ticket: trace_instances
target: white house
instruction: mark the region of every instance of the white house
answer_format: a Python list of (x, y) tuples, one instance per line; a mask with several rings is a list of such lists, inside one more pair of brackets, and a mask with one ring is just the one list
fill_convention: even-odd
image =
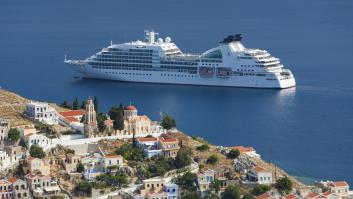
[(120, 155), (105, 155), (102, 160), (102, 164), (104, 168), (105, 171), (107, 171), (111, 169), (113, 167), (114, 167), (118, 168), (123, 166), (123, 157)]
[(30, 118), (36, 120), (50, 125), (57, 124), (58, 124), (58, 118), (56, 110), (54, 108), (50, 107), (48, 103), (38, 102), (34, 102), (32, 101), (26, 105), (25, 115)]
[(256, 166), (256, 167), (247, 173), (247, 179), (251, 182), (259, 184), (271, 184), (273, 179), (272, 178), (272, 171), (268, 170), (265, 169), (259, 166)]
[(163, 155), (163, 151), (159, 146), (159, 139), (154, 137), (140, 137), (142, 138), (137, 138), (137, 143), (143, 148), (144, 154), (145, 157), (150, 158), (154, 156), (161, 156)]
[(200, 192), (202, 197), (204, 197), (207, 191), (210, 190), (210, 187), (215, 178), (215, 171), (211, 169), (209, 169), (205, 171), (201, 171), (197, 176), (197, 181), (199, 189)]
[(173, 183), (168, 183), (164, 185), (164, 190), (167, 194), (167, 199), (178, 199), (179, 193), (178, 185)]
[(52, 140), (49, 138), (41, 134), (35, 134), (31, 135), (27, 135), (25, 138), (25, 141), (29, 150), (33, 144), (35, 144), (39, 146), (44, 149), (52, 144)]
[(3, 170), (7, 168), (11, 165), (11, 159), (9, 155), (4, 151), (0, 151), (0, 170)]

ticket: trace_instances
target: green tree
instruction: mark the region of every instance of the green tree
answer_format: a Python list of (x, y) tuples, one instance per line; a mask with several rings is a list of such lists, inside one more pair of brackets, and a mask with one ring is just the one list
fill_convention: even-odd
[(90, 196), (92, 192), (92, 187), (93, 187), (92, 183), (91, 183), (87, 181), (81, 181), (75, 188), (75, 194), (79, 196)]
[(20, 138), (20, 131), (19, 133), (18, 129), (14, 128), (11, 128), (8, 133), (8, 138), (13, 142), (11, 143), (16, 143)]
[(135, 136), (135, 132), (133, 132), (132, 143), (132, 147), (135, 148), (136, 148), (137, 143), (136, 140)]
[(46, 155), (42, 148), (36, 144), (33, 144), (30, 148), (30, 154), (32, 157), (39, 158), (44, 158)]
[(264, 193), (270, 190), (271, 188), (270, 186), (262, 184), (259, 184), (257, 185), (252, 189), (251, 194), (255, 195), (256, 196), (262, 195)]
[(206, 162), (206, 163), (214, 165), (218, 162), (219, 158), (217, 155), (213, 154), (209, 156)]
[(131, 143), (126, 143), (119, 147), (116, 152), (118, 155), (122, 155), (124, 158), (124, 159), (128, 160), (139, 161), (143, 160), (143, 149), (140, 147), (133, 148)]
[(76, 169), (78, 173), (80, 173), (84, 172), (84, 166), (80, 161), (77, 166), (77, 169)]
[(214, 180), (211, 184), (212, 189), (216, 192), (214, 193), (218, 193), (220, 191), (221, 185), (221, 181), (217, 179), (214, 179)]
[(196, 149), (199, 151), (203, 152), (209, 150), (209, 148), (210, 148), (208, 144), (202, 144), (202, 145), (197, 147)]
[(87, 101), (83, 100), (80, 106), (80, 109), (86, 109), (86, 102)]
[(220, 199), (220, 197), (215, 193), (211, 193), (213, 192), (208, 191), (207, 195), (202, 198), (205, 199)]
[(123, 116), (123, 113), (124, 107), (121, 103), (119, 106), (115, 106), (111, 107), (111, 108), (108, 113), (109, 117), (112, 119), (116, 118), (120, 111)]
[(176, 122), (171, 116), (167, 115), (165, 115), (162, 120), (161, 124), (163, 128), (169, 130), (175, 127), (176, 127)]
[(97, 114), (99, 111), (99, 105), (98, 98), (96, 95), (94, 98), (94, 108)]
[(100, 132), (104, 132), (106, 128), (106, 126), (105, 122), (107, 119), (107, 115), (103, 113), (98, 113), (96, 118), (97, 120), (97, 122), (98, 128)]
[(179, 176), (175, 178), (175, 183), (181, 187), (181, 189), (188, 190), (196, 190), (196, 186), (197, 176), (196, 174), (189, 171), (185, 173), (184, 174)]
[(74, 110), (78, 110), (79, 108), (79, 102), (78, 97), (76, 97), (73, 102), (72, 109)]
[(240, 191), (238, 186), (234, 185), (229, 185), (222, 194), (222, 199), (240, 199)]
[(61, 107), (68, 109), (72, 109), (72, 106), (70, 102), (66, 100), (61, 104)]
[(197, 192), (196, 189), (194, 192), (194, 190), (192, 191), (188, 191), (182, 192), (181, 197), (183, 199), (201, 199), (201, 198)]
[(231, 159), (235, 159), (235, 158), (239, 157), (240, 153), (241, 152), (237, 149), (231, 149), (227, 155), (227, 157)]
[(177, 154), (176, 158), (175, 159), (175, 165), (177, 168), (181, 168), (190, 165), (192, 161), (192, 152), (190, 148), (182, 147), (181, 147)]
[(114, 119), (113, 123), (113, 127), (115, 131), (120, 130), (118, 131), (124, 130), (124, 120), (123, 116), (122, 111), (119, 111)]
[(243, 195), (242, 199), (256, 199), (255, 196), (251, 195), (253, 194), (247, 193)]
[(291, 189), (292, 191), (293, 185), (293, 184), (290, 179), (286, 176), (277, 180), (275, 186), (278, 191), (282, 194), (286, 194), (290, 193)]

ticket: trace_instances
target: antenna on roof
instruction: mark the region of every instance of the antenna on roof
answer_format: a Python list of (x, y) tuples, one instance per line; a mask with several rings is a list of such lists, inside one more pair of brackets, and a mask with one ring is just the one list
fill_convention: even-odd
[(111, 47), (113, 45), (113, 41), (111, 39), (110, 44)]
[(67, 54), (65, 54), (64, 56), (64, 60), (66, 63), (67, 59)]

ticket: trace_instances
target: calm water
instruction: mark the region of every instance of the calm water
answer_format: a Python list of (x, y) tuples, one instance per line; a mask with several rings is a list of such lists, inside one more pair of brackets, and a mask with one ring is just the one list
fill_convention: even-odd
[[(223, 145), (252, 145), (267, 159), (270, 150), (272, 154), (272, 160), (293, 175), (317, 179), (347, 180), (353, 187), (353, 56), (353, 0), (330, 1), (326, 0), (230, 1), (178, 1), (174, 0), (138, 1), (70, 1), (38, 1), (1, 1), (0, 6), (0, 86), (33, 99), (58, 102), (78, 96), (82, 99), (96, 95), (100, 97), (101, 109), (107, 110), (110, 105), (133, 102), (143, 114), (147, 114), (154, 119), (159, 119), (159, 111), (165, 112), (175, 117), (179, 128), (189, 134), (202, 136), (216, 144)], [(205, 87), (171, 86), (151, 84), (124, 83), (73, 78), (77, 76), (63, 64), (64, 54), (68, 54), (69, 58), (85, 58), (98, 51), (112, 40), (116, 43), (128, 41), (143, 37), (143, 29), (153, 28), (164, 36), (170, 36), (184, 52), (202, 52), (216, 45), (225, 35), (239, 32), (244, 34), (245, 46), (263, 48), (280, 58), (295, 74), (298, 86), (294, 89), (281, 90)]]

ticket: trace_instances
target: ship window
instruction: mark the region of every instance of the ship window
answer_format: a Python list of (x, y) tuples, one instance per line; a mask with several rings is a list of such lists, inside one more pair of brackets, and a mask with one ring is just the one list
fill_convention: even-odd
[(214, 48), (216, 49), (212, 49), (210, 50), (205, 52), (202, 56), (205, 58), (213, 58), (222, 59), (222, 54), (220, 49), (218, 48)]

